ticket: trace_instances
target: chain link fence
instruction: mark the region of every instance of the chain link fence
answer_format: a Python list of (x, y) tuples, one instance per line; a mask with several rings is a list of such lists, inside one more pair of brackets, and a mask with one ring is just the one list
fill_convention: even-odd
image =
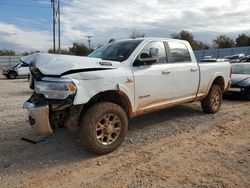
[(213, 56), (215, 58), (223, 58), (223, 57), (237, 54), (241, 54), (242, 53), (246, 55), (250, 55), (250, 46), (246, 46), (248, 47), (239, 47), (231, 48), (217, 49), (201, 50), (196, 51), (194, 52), (196, 57), (197, 61), (199, 61), (205, 56)]
[(20, 63), (20, 58), (23, 56), (0, 56), (0, 68), (6, 67), (10, 67), (15, 65), (19, 63)]

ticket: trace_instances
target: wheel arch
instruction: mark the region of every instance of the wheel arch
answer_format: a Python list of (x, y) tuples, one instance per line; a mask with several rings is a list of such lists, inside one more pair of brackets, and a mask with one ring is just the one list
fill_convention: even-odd
[(221, 89), (223, 93), (225, 89), (225, 81), (223, 76), (217, 76), (213, 81), (211, 85), (218, 85)]
[(203, 97), (204, 99), (208, 94), (212, 85), (218, 85), (221, 89), (223, 93), (225, 90), (225, 80), (223, 76), (219, 75), (218, 75), (216, 76), (212, 79), (211, 80), (207, 88), (206, 93)]
[(101, 92), (97, 94), (90, 99), (88, 103), (85, 104), (83, 110), (82, 109), (82, 114), (87, 111), (88, 108), (92, 105), (98, 102), (110, 102), (114, 103), (118, 105), (124, 109), (129, 119), (132, 118), (133, 115), (132, 110), (132, 106), (130, 102), (129, 97), (123, 92), (119, 90), (110, 90), (102, 92)]

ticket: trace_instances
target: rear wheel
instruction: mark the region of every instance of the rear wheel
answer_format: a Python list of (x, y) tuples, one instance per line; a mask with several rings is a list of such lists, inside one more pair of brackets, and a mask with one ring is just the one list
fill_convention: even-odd
[(217, 85), (212, 85), (208, 94), (205, 99), (202, 100), (201, 103), (202, 108), (205, 113), (212, 114), (218, 112), (220, 108), (222, 101), (222, 92), (221, 88)]
[(126, 114), (124, 110), (118, 105), (113, 103), (107, 102), (101, 102), (95, 104), (86, 111), (80, 121), (80, 139), (84, 145), (86, 149), (97, 154), (106, 154), (111, 152), (119, 147), (124, 140), (127, 133), (128, 125), (128, 119)]

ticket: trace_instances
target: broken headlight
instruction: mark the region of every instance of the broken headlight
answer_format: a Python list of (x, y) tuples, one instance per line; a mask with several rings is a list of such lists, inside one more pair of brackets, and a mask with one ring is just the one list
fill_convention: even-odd
[(41, 94), (42, 94), (48, 99), (66, 99), (69, 95), (77, 93), (76, 92), (76, 88), (74, 84), (71, 80), (65, 79), (47, 79), (45, 78), (41, 81), (36, 81), (35, 84), (35, 89), (36, 93)]

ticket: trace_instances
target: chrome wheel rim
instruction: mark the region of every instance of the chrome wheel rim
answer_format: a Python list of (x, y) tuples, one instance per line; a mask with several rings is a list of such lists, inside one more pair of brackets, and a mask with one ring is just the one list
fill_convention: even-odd
[(217, 91), (213, 94), (211, 101), (212, 99), (212, 105), (214, 109), (215, 109), (219, 108), (220, 104), (220, 97), (221, 99), (220, 93), (221, 92)]
[(102, 116), (97, 124), (96, 129), (96, 137), (99, 143), (103, 145), (109, 145), (115, 142), (118, 138), (120, 134), (121, 130), (121, 122), (119, 118), (116, 114), (104, 114), (106, 115)]

